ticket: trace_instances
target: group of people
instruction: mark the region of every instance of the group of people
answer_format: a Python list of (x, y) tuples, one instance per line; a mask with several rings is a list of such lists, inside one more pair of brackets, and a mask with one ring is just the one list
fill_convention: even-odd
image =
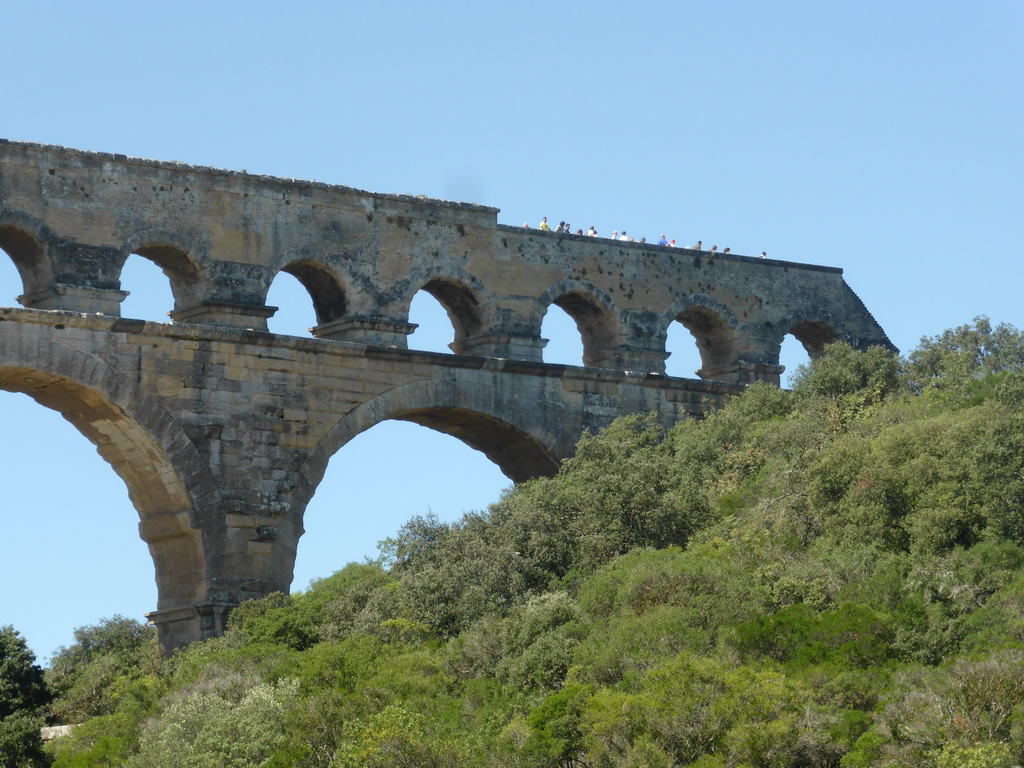
[[(561, 221), (553, 231), (545, 215), (537, 228), (542, 231), (573, 234), (571, 227), (567, 222)], [(637, 241), (624, 230), (620, 233), (615, 230), (610, 239), (646, 244), (646, 238), (642, 237)], [(676, 239), (669, 240), (663, 233), (656, 244), (661, 246), (676, 247)], [(587, 236), (594, 237), (598, 236), (595, 226), (591, 225), (586, 233)], [(702, 241), (698, 240), (692, 249), (700, 251), (704, 250)], [(718, 245), (712, 245), (708, 251), (712, 254), (718, 254)], [(731, 249), (726, 247), (720, 252), (724, 254), (731, 254)], [(582, 229), (577, 229), (574, 234), (581, 236), (585, 234)], [(762, 259), (766, 258), (766, 252), (762, 251), (760, 255)], [(523, 229), (529, 229), (529, 225), (524, 222)]]

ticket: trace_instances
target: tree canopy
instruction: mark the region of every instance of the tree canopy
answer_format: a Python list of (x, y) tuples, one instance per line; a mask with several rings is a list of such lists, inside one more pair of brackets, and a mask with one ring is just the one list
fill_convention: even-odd
[(35, 658), (19, 633), (10, 626), (0, 627), (0, 767), (5, 768), (22, 768), (45, 764), (39, 729), (44, 725), (44, 709), (51, 698), (44, 681), (43, 671), (35, 662)]

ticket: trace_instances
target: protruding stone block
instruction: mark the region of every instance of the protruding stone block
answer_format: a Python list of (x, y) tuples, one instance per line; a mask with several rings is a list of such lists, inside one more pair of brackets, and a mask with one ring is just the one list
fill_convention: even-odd
[(174, 310), (169, 313), (171, 319), (178, 323), (205, 324), (209, 325), (251, 329), (265, 331), (267, 327), (267, 319), (276, 313), (277, 307), (226, 301), (207, 301), (190, 307)]
[(43, 290), (17, 297), (20, 304), (28, 308), (51, 309), (116, 316), (120, 316), (120, 305), (130, 292), (112, 289), (104, 289), (63, 284), (52, 284)]
[(311, 329), (313, 335), (319, 338), (401, 348), (407, 348), (407, 338), (418, 326), (412, 323), (373, 319), (348, 318), (321, 324)]

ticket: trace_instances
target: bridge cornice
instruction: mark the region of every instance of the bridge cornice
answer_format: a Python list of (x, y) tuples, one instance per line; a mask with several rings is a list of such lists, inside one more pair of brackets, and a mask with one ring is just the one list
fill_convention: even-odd
[(674, 377), (643, 371), (625, 371), (512, 359), (441, 353), (344, 341), (289, 336), (250, 329), (238, 329), (181, 323), (170, 324), (69, 311), (0, 307), (0, 321), (48, 326), (59, 331), (74, 328), (104, 333), (134, 333), (171, 340), (177, 339), (198, 342), (214, 342), (280, 351), (284, 350), (342, 357), (372, 357), (383, 361), (423, 363), (442, 368), (455, 368), (527, 375), (541, 378), (626, 384), (654, 389), (668, 389), (684, 385), (687, 391), (714, 397), (740, 394), (746, 385)]

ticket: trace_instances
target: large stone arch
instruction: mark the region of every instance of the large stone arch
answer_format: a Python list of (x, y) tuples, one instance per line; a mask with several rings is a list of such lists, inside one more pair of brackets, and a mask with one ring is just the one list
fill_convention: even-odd
[(22, 296), (18, 298), (26, 306), (32, 306), (32, 297), (40, 294), (53, 282), (53, 268), (48, 256), (46, 244), (55, 239), (46, 226), (36, 218), (12, 209), (0, 209), (0, 248), (11, 258), (22, 280)]
[(791, 333), (803, 346), (812, 361), (821, 357), (827, 344), (837, 341), (844, 341), (855, 347), (859, 347), (859, 340), (847, 330), (841, 320), (824, 307), (809, 307), (792, 312), (773, 325), (775, 340), (780, 348), (786, 335)]
[(449, 346), (455, 353), (465, 353), (488, 324), (493, 302), (488, 291), (480, 280), (469, 271), (456, 264), (445, 263), (422, 269), (417, 269), (408, 284), (410, 288), (403, 297), (402, 311), (407, 319), (412, 300), (421, 289), (434, 297), (446, 311), (454, 330), (454, 339)]
[(609, 294), (591, 283), (576, 279), (565, 279), (551, 286), (538, 299), (541, 318), (546, 314), (551, 304), (558, 306), (573, 318), (580, 333), (583, 345), (583, 363), (587, 366), (601, 367), (614, 357), (615, 351), (621, 344), (620, 319), (619, 308)]
[(97, 448), (99, 454), (123, 480), (140, 518), (139, 531), (153, 558), (158, 592), (157, 614), (173, 615), (174, 621), (160, 626), (161, 642), (170, 649), (199, 638), (195, 607), (206, 595), (207, 578), (203, 541), (196, 509), (213, 507), (217, 495), (216, 485), (198, 451), (176, 420), (131, 380), (95, 358), (61, 344), (36, 337), (22, 336), (5, 330), (0, 336), (0, 390), (24, 393), (43, 406), (57, 411)]
[(153, 262), (162, 270), (169, 281), (174, 300), (174, 307), (168, 311), (179, 311), (190, 307), (202, 300), (197, 291), (203, 272), (210, 268), (210, 258), (205, 247), (186, 235), (165, 228), (151, 228), (137, 232), (127, 239), (120, 249), (116, 271), (118, 281), (125, 263), (132, 254), (136, 254)]
[(663, 313), (662, 318), (666, 336), (668, 327), (673, 321), (679, 321), (694, 337), (701, 359), (701, 368), (696, 372), (701, 379), (728, 381), (734, 376), (739, 349), (739, 341), (737, 333), (738, 319), (728, 307), (706, 294), (693, 294), (677, 298)]
[(326, 470), (329, 461), (343, 446), (360, 433), (388, 419), (409, 421), (448, 434), (481, 451), (515, 482), (557, 472), (560, 459), (569, 451), (576, 440), (567, 441), (565, 432), (535, 416), (533, 401), (529, 398), (517, 398), (517, 392), (489, 390), (487, 403), (472, 400), (463, 386), (451, 379), (431, 379), (407, 384), (385, 392), (356, 407), (325, 434), (308, 456), (299, 473), (304, 485), (296, 489), (296, 497), (304, 507), (312, 497)]

